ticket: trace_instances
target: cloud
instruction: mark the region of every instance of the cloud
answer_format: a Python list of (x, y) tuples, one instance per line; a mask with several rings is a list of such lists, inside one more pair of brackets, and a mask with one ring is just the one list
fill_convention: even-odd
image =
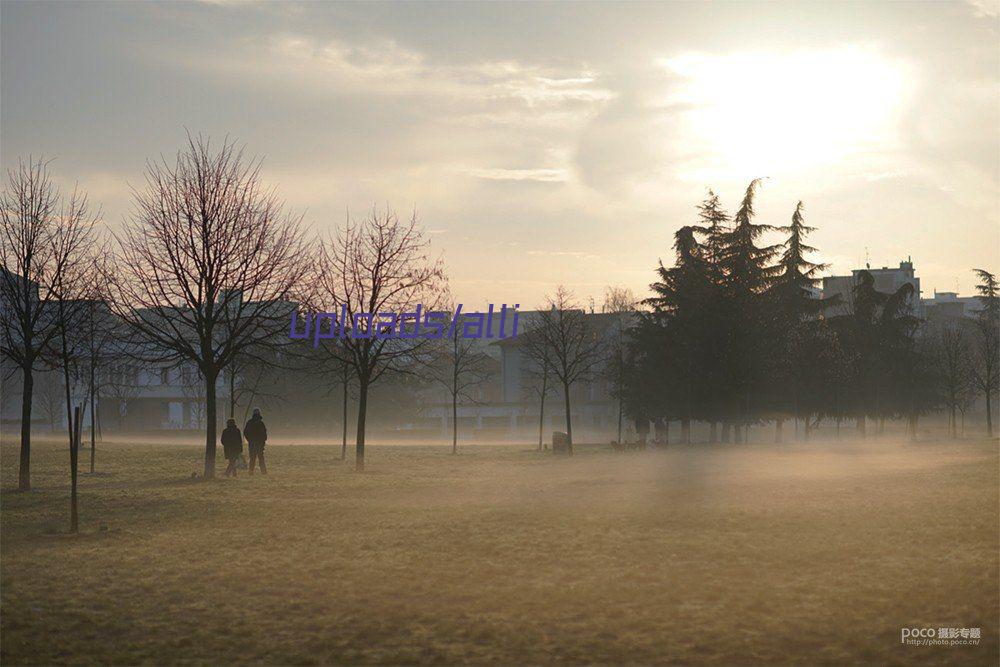
[(997, 18), (1000, 14), (1000, 0), (966, 0), (978, 17)]
[(473, 175), (481, 179), (504, 181), (532, 181), (552, 183), (566, 182), (568, 178), (568, 170), (559, 168), (523, 169), (498, 169), (477, 168), (468, 170)]
[(436, 63), (420, 52), (403, 46), (391, 38), (382, 38), (363, 43), (333, 37), (321, 39), (300, 33), (283, 31), (267, 35), (261, 40), (247, 40), (211, 57), (185, 51), (160, 52), (157, 57), (193, 71), (215, 76), (242, 77), (259, 85), (262, 80), (312, 95), (364, 94), (390, 97), (409, 96), (427, 97), (442, 96), (453, 101), (489, 103), (481, 106), (460, 110), (480, 119), (504, 118), (514, 104), (523, 118), (558, 110), (586, 116), (591, 107), (601, 105), (614, 97), (612, 92), (600, 86), (596, 75), (583, 64), (560, 67), (507, 60), (483, 60), (458, 64)]

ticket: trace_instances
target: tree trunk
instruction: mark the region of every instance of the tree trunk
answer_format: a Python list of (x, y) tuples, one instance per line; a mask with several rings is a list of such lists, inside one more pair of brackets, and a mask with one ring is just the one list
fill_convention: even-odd
[(857, 417), (857, 428), (858, 434), (860, 438), (864, 439), (866, 434), (866, 419), (865, 415), (860, 415), (862, 416)]
[(988, 389), (985, 393), (986, 403), (987, 431), (988, 438), (993, 438), (992, 411), (992, 392)]
[(721, 441), (724, 443), (730, 443), (731, 437), (731, 427), (730, 423), (726, 422), (723, 424)]
[(660, 445), (662, 441), (663, 420), (660, 418), (654, 418), (652, 421), (652, 436), (651, 441), (656, 445)]
[(213, 479), (215, 475), (217, 416), (216, 385), (217, 374), (210, 371), (204, 373), (205, 384), (206, 416), (206, 448), (204, 474), (205, 479)]
[(564, 382), (564, 396), (566, 415), (567, 441), (568, 454), (573, 455), (573, 444), (572, 429), (569, 385)]
[(710, 424), (710, 432), (709, 441), (714, 444), (718, 442), (718, 427), (717, 422), (713, 421)]
[(74, 410), (72, 414), (70, 429), (71, 434), (70, 441), (71, 488), (70, 511), (70, 515), (71, 521), (70, 532), (74, 533), (78, 533), (78, 511), (77, 492), (78, 470), (78, 460), (79, 448), (81, 440), (81, 426), (82, 418), (81, 409), (78, 405)]
[(359, 378), (358, 412), (356, 438), (356, 471), (363, 472), (365, 468), (365, 433), (368, 389), (368, 380), (365, 378)]
[(809, 414), (806, 414), (804, 418), (804, 426), (803, 430), (804, 436), (804, 441), (809, 443), (811, 432), (811, 418)]
[(91, 406), (90, 460), (90, 473), (94, 474), (95, 470), (96, 432), (96, 401), (95, 365), (92, 361), (90, 371), (90, 401)]
[(681, 439), (683, 444), (691, 444), (691, 434), (690, 419), (683, 419), (681, 422)]
[(27, 364), (22, 367), (23, 378), (21, 424), (21, 435), (19, 469), (19, 490), (24, 491), (30, 490), (30, 446), (31, 414), (33, 390), (33, 376), (31, 364)]
[(543, 381), (543, 389), (540, 398), (540, 413), (539, 420), (538, 443), (538, 451), (543, 451), (543, 440), (544, 418), (545, 394), (545, 385)]
[(779, 444), (783, 442), (783, 427), (784, 419), (778, 418), (775, 425), (775, 443)]
[(452, 407), (453, 439), (452, 455), (457, 454), (457, 394), (452, 393)]
[(952, 439), (957, 438), (957, 420), (956, 407), (953, 402), (950, 408), (950, 431)]
[(346, 460), (347, 439), (348, 423), (348, 383), (346, 377), (343, 386), (342, 424), (342, 440), (341, 461)]
[(617, 422), (617, 442), (621, 442), (622, 435), (623, 415), (623, 402), (619, 397), (618, 401)]
[(743, 441), (742, 427), (743, 423), (743, 418), (741, 401), (736, 400), (735, 419), (733, 425), (733, 432), (734, 444), (741, 444)]

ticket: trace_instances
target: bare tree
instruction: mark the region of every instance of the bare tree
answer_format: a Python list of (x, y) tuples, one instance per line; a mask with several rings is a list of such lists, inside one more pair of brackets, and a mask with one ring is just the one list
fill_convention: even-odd
[(531, 398), (537, 398), (539, 402), (539, 418), (537, 451), (542, 451), (544, 438), (545, 405), (547, 396), (552, 392), (551, 370), (548, 364), (548, 357), (543, 348), (538, 337), (533, 337), (529, 335), (521, 335), (522, 343), (522, 349), (530, 363), (523, 371), (533, 381), (526, 384), (524, 391)]
[(94, 271), (94, 220), (89, 217), (86, 196), (75, 192), (67, 204), (62, 209), (53, 239), (56, 254), (67, 257), (67, 262), (53, 283), (54, 306), (58, 333), (56, 354), (62, 370), (66, 403), (71, 482), (70, 507), (70, 531), (76, 533), (78, 529), (77, 486), (78, 474), (78, 462), (83, 406), (73, 406), (73, 375), (79, 382), (81, 370), (80, 365), (85, 353), (84, 338), (78, 335), (83, 326), (89, 302), (86, 298), (96, 279)]
[(626, 287), (609, 286), (605, 290), (604, 302), (602, 312), (612, 314), (614, 318), (612, 337), (610, 343), (610, 354), (611, 362), (608, 366), (608, 374), (612, 384), (612, 391), (617, 401), (617, 442), (622, 442), (623, 412), (622, 389), (624, 384), (625, 364), (625, 357), (627, 341), (626, 333), (629, 323), (629, 319), (635, 310), (638, 300), (630, 289)]
[(50, 430), (54, 431), (59, 420), (63, 404), (62, 392), (63, 393), (62, 383), (57, 373), (45, 371), (41, 373), (35, 380), (35, 388), (34, 393), (37, 397), (42, 411), (50, 425)]
[[(83, 353), (83, 364), (86, 371), (87, 391), (90, 414), (90, 472), (95, 473), (96, 443), (96, 431), (103, 375), (100, 370), (109, 362), (116, 336), (116, 322), (106, 305), (99, 297), (98, 291), (92, 284), (86, 287), (87, 299), (81, 304), (80, 325), (79, 331), (82, 335)], [(96, 264), (89, 273), (95, 277), (103, 273)], [(106, 254), (102, 254), (94, 261), (102, 261)]]
[[(361, 223), (351, 219), (323, 244), (316, 277), (317, 301), (339, 318), (346, 334), (330, 351), (351, 367), (358, 386), (358, 413), (356, 443), (356, 470), (364, 470), (366, 419), (370, 386), (388, 373), (405, 372), (415, 365), (418, 351), (429, 342), (425, 337), (406, 338), (382, 335), (375, 320), (383, 315), (403, 318), (403, 314), (420, 306), (424, 312), (434, 312), (443, 301), (445, 282), (442, 262), (429, 257), (429, 243), (418, 224), (415, 213), (407, 222), (400, 222), (396, 213), (388, 208), (381, 210), (373, 209)], [(399, 328), (411, 326), (403, 321)]]
[(77, 191), (65, 202), (50, 179), (46, 162), (30, 158), (7, 172), (7, 183), (0, 197), (0, 260), (3, 266), (0, 276), (0, 352), (20, 368), (22, 377), (21, 433), (18, 484), (20, 490), (30, 490), (30, 436), (34, 370), (59, 331), (55, 302), (66, 274), (74, 269), (87, 249), (89, 235), (81, 231), (92, 222), (87, 216), (86, 197)]
[[(331, 395), (334, 390), (340, 390), (341, 398), (341, 450), (340, 461), (346, 460), (347, 452), (348, 426), (348, 409), (350, 393), (350, 386), (353, 375), (353, 366), (348, 360), (348, 352), (338, 340), (330, 340), (319, 349), (322, 355), (319, 359), (312, 358), (314, 363), (307, 367), (321, 376), (321, 381), (326, 387), (326, 395)], [(307, 354), (306, 359), (311, 359)]]
[(460, 323), (437, 351), (429, 365), (430, 378), (447, 391), (451, 402), (452, 422), (452, 454), (457, 454), (458, 410), (459, 401), (477, 403), (480, 399), (477, 393), (489, 376), (489, 357), (478, 349), (473, 339), (467, 339), (462, 336), (462, 324)]
[(972, 390), (972, 373), (969, 343), (961, 322), (950, 322), (942, 325), (933, 338), (932, 356), (936, 363), (942, 398), (949, 414), (949, 429), (951, 437), (955, 438), (958, 434), (958, 413), (968, 401), (968, 397)]
[(227, 139), (216, 151), (207, 139), (189, 137), (187, 146), (171, 165), (164, 160), (147, 165), (145, 189), (134, 191), (134, 210), (117, 240), (116, 268), (106, 274), (112, 308), (138, 335), (131, 349), (137, 358), (154, 361), (190, 362), (197, 366), (205, 386), (206, 418), (205, 478), (214, 477), (217, 421), (216, 385), (220, 374), (241, 351), (282, 336), (294, 306), (287, 301), (295, 297), (307, 271), (309, 254), (299, 220), (288, 217), (273, 192), (263, 189), (259, 175), (259, 160), (245, 160), (241, 149)]
[(108, 397), (114, 399), (117, 404), (117, 420), (119, 432), (124, 429), (124, 418), (127, 414), (129, 408), (142, 391), (143, 386), (140, 382), (140, 369), (136, 362), (126, 356), (122, 355), (112, 359), (105, 365), (101, 387)]
[(525, 348), (541, 369), (548, 368), (555, 379), (561, 383), (564, 395), (569, 453), (573, 453), (571, 409), (571, 387), (580, 380), (589, 377), (604, 360), (606, 351), (603, 338), (586, 315), (573, 300), (573, 295), (564, 286), (558, 286), (554, 296), (548, 299), (547, 309), (541, 310), (537, 326), (525, 334)]

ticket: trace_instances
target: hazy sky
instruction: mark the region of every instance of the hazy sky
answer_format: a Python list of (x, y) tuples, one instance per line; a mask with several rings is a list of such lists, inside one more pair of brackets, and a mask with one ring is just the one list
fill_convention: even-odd
[(1000, 199), (998, 21), (995, 1), (941, 3), (373, 4), (212, 2), (187, 4), (1, 3), (0, 154), (4, 168), (26, 153), (51, 157), (60, 182), (86, 188), (112, 225), (120, 224), (147, 158), (174, 154), (190, 131), (237, 138), (264, 160), (264, 177), (316, 229), (327, 229), (378, 202), (408, 213), (414, 206), (448, 265), (454, 293), (467, 303), (504, 302), (534, 305), (559, 282), (586, 299), (613, 282), (644, 292), (659, 257), (669, 262), (674, 230), (695, 220), (695, 204), (714, 186), (731, 210), (751, 177), (769, 177), (759, 197), (760, 221), (786, 225), (798, 198), (804, 200), (807, 222), (820, 228), (811, 240), (838, 274), (860, 265), (868, 251), (873, 266), (892, 265), (911, 254), (925, 291), (971, 291), (974, 266), (1000, 270)]

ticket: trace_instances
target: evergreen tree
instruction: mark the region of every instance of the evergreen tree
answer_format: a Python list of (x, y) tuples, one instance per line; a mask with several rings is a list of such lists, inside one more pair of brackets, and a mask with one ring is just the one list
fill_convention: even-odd
[(892, 293), (879, 292), (875, 287), (875, 280), (870, 272), (863, 270), (858, 273), (849, 314), (837, 318), (838, 333), (852, 354), (854, 365), (851, 371), (851, 380), (854, 386), (852, 411), (856, 418), (860, 435), (866, 434), (866, 419), (871, 416), (880, 424), (891, 415), (907, 415), (910, 421), (910, 430), (915, 434), (917, 416), (927, 409), (930, 394), (922, 393), (929, 379), (923, 377), (919, 386), (915, 383), (923, 361), (918, 358), (923, 354), (915, 345), (915, 335), (921, 321), (912, 314), (913, 286), (908, 282)]
[(722, 235), (729, 230), (731, 218), (721, 205), (718, 196), (709, 188), (707, 197), (698, 207), (700, 224), (694, 227), (695, 233), (704, 237), (703, 246), (709, 283), (703, 305), (705, 358), (702, 370), (705, 382), (714, 389), (705, 396), (704, 413), (711, 426), (710, 442), (718, 442), (718, 423), (727, 418), (734, 399), (729, 389), (726, 359), (728, 346), (727, 331), (728, 324), (725, 309), (725, 278), (721, 264), (722, 250)]
[[(814, 349), (814, 338), (826, 339), (831, 332), (819, 330), (817, 316), (832, 304), (833, 298), (821, 299), (815, 294), (820, 282), (817, 274), (826, 268), (826, 264), (815, 263), (805, 258), (807, 253), (817, 252), (816, 248), (806, 245), (804, 238), (816, 229), (805, 225), (803, 215), (803, 203), (799, 201), (792, 216), (791, 224), (777, 229), (788, 234), (778, 264), (779, 273), (770, 291), (771, 301), (769, 305), (775, 315), (770, 320), (772, 347), (777, 353), (771, 359), (770, 393), (776, 424), (775, 441), (782, 441), (782, 427), (786, 415), (792, 414), (797, 423), (806, 408), (814, 407), (801, 400), (802, 390), (810, 374), (827, 375), (827, 369), (817, 368), (817, 363), (828, 358), (824, 355), (805, 358), (799, 353), (805, 349)], [(809, 409), (805, 411), (807, 430), (812, 411)]]
[(978, 331), (973, 378), (974, 385), (983, 394), (986, 404), (987, 430), (988, 437), (993, 437), (992, 405), (1000, 384), (1000, 291), (997, 278), (994, 274), (982, 269), (974, 270), (981, 281), (976, 287), (983, 307), (978, 314), (976, 321)]
[(748, 186), (740, 206), (733, 218), (732, 226), (718, 232), (714, 241), (718, 248), (717, 260), (723, 280), (720, 304), (725, 322), (727, 349), (725, 356), (728, 379), (732, 390), (732, 417), (737, 442), (741, 441), (741, 429), (758, 416), (762, 406), (753, 402), (752, 397), (763, 389), (766, 375), (768, 348), (768, 315), (764, 299), (782, 268), (770, 264), (781, 248), (776, 245), (757, 246), (757, 243), (766, 232), (773, 231), (772, 225), (754, 223), (754, 197), (762, 179), (754, 179)]
[(706, 250), (696, 241), (694, 228), (686, 225), (675, 234), (676, 259), (673, 267), (668, 269), (661, 263), (658, 269), (659, 280), (649, 286), (655, 295), (645, 302), (653, 309), (650, 317), (658, 321), (662, 346), (670, 355), (657, 358), (661, 372), (665, 373), (666, 381), (662, 386), (666, 393), (661, 397), (667, 408), (651, 417), (677, 418), (682, 421), (682, 440), (690, 443), (690, 424), (692, 419), (705, 417), (699, 410), (706, 404), (707, 393), (715, 388), (706, 385), (707, 378), (702, 371), (707, 359), (707, 346), (710, 322), (707, 316), (713, 293), (709, 262), (706, 258)]

